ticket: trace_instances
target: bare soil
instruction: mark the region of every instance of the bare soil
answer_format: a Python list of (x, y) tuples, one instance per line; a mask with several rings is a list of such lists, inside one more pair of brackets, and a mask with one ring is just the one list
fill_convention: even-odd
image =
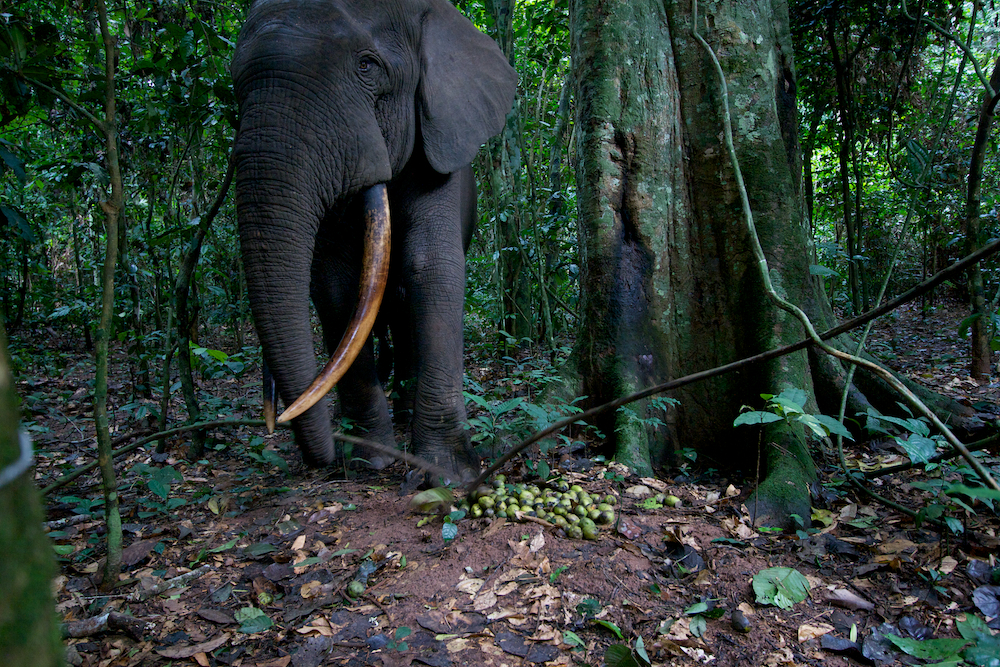
[[(127, 556), (121, 584), (112, 595), (99, 592), (104, 528), (99, 506), (87, 507), (102, 496), (94, 472), (48, 494), (48, 517), (53, 539), (63, 556), (56, 586), (59, 615), (69, 624), (89, 618), (94, 626), (67, 640), (73, 665), (98, 666), (194, 664), (268, 667), (334, 665), (601, 665), (611, 644), (641, 645), (654, 665), (808, 665), (903, 664), (879, 632), (955, 637), (955, 621), (977, 610), (971, 597), (1000, 552), (997, 514), (981, 502), (955, 514), (965, 529), (959, 536), (914, 521), (849, 489), (817, 449), (825, 485), (816, 487), (811, 533), (790, 534), (751, 525), (743, 502), (752, 489), (713, 470), (677, 469), (643, 481), (619, 466), (590, 458), (588, 449), (562, 453), (560, 476), (590, 492), (617, 497), (616, 520), (593, 540), (573, 540), (553, 526), (500, 519), (459, 519), (455, 539), (442, 539), (442, 516), (416, 513), (398, 492), (406, 471), (401, 463), (381, 472), (314, 471), (303, 468), (289, 434), (280, 432), (256, 445), (264, 430), (240, 427), (216, 430), (205, 460), (188, 462), (185, 435), (173, 439), (165, 461), (156, 461), (149, 448), (140, 448), (118, 459)], [(38, 452), (37, 481), (41, 488), (95, 456), (87, 386), (92, 363), (67, 334), (41, 332), (18, 341), (47, 347), (46, 361), (21, 373), (20, 388)], [(950, 302), (926, 317), (910, 308), (877, 329), (875, 346), (898, 371), (976, 407), (986, 422), (997, 420), (998, 381), (979, 387), (966, 378), (963, 346), (956, 333), (964, 309)], [(795, 568), (811, 582), (810, 597), (785, 609), (759, 602), (751, 584), (755, 574), (775, 566)], [(935, 495), (913, 482), (960, 478), (956, 463), (929, 473), (910, 470), (872, 481), (879, 492), (918, 511)], [(256, 373), (202, 382), (203, 391), (227, 398), (222, 416), (254, 418), (260, 399)], [(850, 445), (849, 462), (866, 470), (905, 460), (900, 450), (884, 443)], [(140, 429), (127, 375), (116, 375), (114, 403), (119, 434)], [(162, 498), (142, 465), (179, 472)], [(156, 584), (199, 568), (199, 577), (159, 594), (144, 597)], [(138, 620), (123, 630), (100, 625), (103, 612), (120, 612)], [(504, 471), (509, 482), (538, 482), (520, 460)], [(479, 358), (479, 382), (490, 382), (505, 373)], [(830, 638), (849, 639), (855, 633), (857, 649), (832, 650)], [(352, 598), (347, 586), (368, 571), (364, 592)], [(657, 493), (679, 497), (677, 508), (654, 502)], [(288, 473), (282, 471), (265, 449), (287, 461)], [(984, 459), (997, 470), (996, 446)]]

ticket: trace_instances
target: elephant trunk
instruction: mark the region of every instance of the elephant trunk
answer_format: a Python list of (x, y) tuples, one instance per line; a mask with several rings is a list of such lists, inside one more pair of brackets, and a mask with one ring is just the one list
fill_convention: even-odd
[(339, 344), (324, 368), (302, 395), (276, 420), (280, 423), (293, 419), (312, 407), (326, 395), (344, 375), (362, 349), (370, 334), (380, 307), (388, 276), (390, 249), (390, 219), (386, 185), (380, 184), (371, 187), (364, 194), (364, 212), (366, 228), (362, 272), (359, 288), (359, 300), (354, 314)]
[[(315, 373), (316, 365), (310, 320), (310, 282), (312, 257), (323, 208), (317, 197), (305, 198), (296, 186), (302, 180), (300, 174), (291, 169), (277, 167), (279, 160), (269, 155), (264, 158), (248, 152), (247, 156), (237, 155), (236, 201), (241, 247), (251, 309), (264, 353), (264, 361), (285, 404), (292, 402), (307, 386)], [(324, 403), (315, 406), (292, 425), (306, 464), (314, 466), (331, 465), (335, 457), (328, 406)]]

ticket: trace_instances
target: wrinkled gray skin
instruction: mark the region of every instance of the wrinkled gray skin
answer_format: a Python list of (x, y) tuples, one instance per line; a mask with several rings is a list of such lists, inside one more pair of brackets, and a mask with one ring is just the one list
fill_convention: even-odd
[[(413, 392), (412, 452), (467, 478), (478, 471), (478, 458), (463, 427), (465, 416), (463, 397), (462, 324), (465, 277), (464, 248), (475, 218), (475, 189), (469, 164), (482, 143), (501, 129), (514, 97), (516, 75), (496, 46), (445, 0), (261, 0), (253, 6), (239, 38), (231, 68), (240, 109), (240, 127), (235, 148), (237, 215), (251, 306), (264, 353), (285, 406), (298, 397), (318, 372), (309, 322), (309, 297), (319, 313), (328, 349), (335, 348), (356, 305), (364, 229), (358, 193), (377, 183), (387, 183), (391, 214), (390, 280), (380, 314), (397, 332), (408, 329)], [(368, 432), (364, 436), (395, 446), (388, 407), (377, 378), (371, 337), (338, 387), (344, 414)], [(326, 398), (292, 422), (295, 438), (308, 465), (329, 465), (336, 458)], [(376, 468), (391, 461), (371, 452), (360, 453)]]

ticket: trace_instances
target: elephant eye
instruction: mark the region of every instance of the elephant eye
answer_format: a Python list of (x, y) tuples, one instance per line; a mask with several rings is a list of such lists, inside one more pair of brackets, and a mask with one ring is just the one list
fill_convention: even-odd
[(378, 62), (373, 56), (363, 56), (359, 59), (358, 68), (359, 73), (366, 74), (373, 72), (378, 66)]

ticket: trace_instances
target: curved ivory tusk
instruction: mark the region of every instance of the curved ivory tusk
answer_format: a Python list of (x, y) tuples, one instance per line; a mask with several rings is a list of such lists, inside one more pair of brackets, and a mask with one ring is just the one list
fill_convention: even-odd
[(268, 366), (265, 361), (262, 368), (263, 382), (263, 411), (266, 428), (269, 434), (273, 434), (275, 427), (276, 409), (277, 405), (276, 384)]
[(362, 271), (357, 308), (337, 348), (322, 371), (303, 394), (278, 417), (277, 422), (284, 423), (298, 416), (316, 404), (342, 378), (357, 356), (368, 338), (378, 313), (387, 281), (390, 249), (390, 220), (386, 187), (383, 183), (368, 188), (364, 195), (364, 201), (366, 230)]

